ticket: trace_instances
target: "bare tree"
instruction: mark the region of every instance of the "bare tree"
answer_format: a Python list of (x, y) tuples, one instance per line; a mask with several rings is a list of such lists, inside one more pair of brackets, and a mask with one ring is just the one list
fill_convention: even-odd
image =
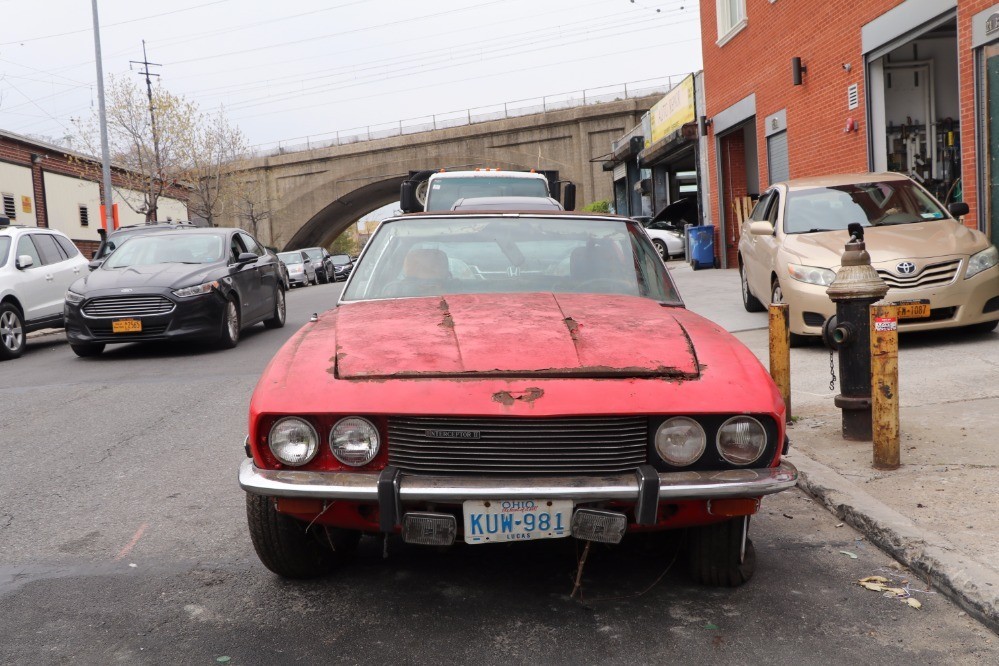
[[(235, 200), (236, 217), (240, 226), (248, 231), (256, 238), (263, 241), (261, 234), (263, 230), (261, 224), (271, 219), (271, 213), (268, 202), (261, 192), (256, 182), (237, 181), (235, 178), (229, 177), (226, 186)], [(269, 245), (278, 247), (278, 239), (268, 232)]]
[[(241, 204), (248, 195), (229, 173), (229, 165), (245, 156), (247, 148), (245, 137), (239, 128), (230, 124), (224, 112), (220, 110), (217, 114), (206, 116), (199, 113), (184, 143), (184, 160), (186, 167), (183, 177), (191, 188), (189, 206), (192, 213), (206, 219), (211, 226), (216, 226), (218, 218), (226, 215), (234, 209), (241, 215)], [(256, 236), (256, 222), (252, 233)]]
[[(145, 92), (134, 79), (113, 76), (109, 77), (106, 95), (108, 137), (112, 163), (118, 168), (115, 173), (118, 184), (115, 188), (121, 198), (134, 211), (144, 213), (147, 221), (156, 221), (158, 200), (170, 186), (177, 185), (189, 171), (187, 163), (189, 156), (189, 135), (199, 123), (199, 115), (195, 104), (172, 94), (160, 85), (153, 89), (153, 112), (155, 112), (159, 155), (157, 160), (148, 100)], [(90, 118), (80, 123), (79, 134), (81, 145), (92, 154), (99, 154), (99, 121), (95, 112)], [(80, 160), (84, 168), (100, 170), (100, 163)]]

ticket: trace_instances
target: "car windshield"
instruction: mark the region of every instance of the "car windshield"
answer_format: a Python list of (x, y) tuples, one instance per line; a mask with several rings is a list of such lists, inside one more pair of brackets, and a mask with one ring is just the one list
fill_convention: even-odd
[(166, 263), (203, 264), (218, 262), (223, 258), (223, 238), (219, 235), (197, 234), (154, 234), (135, 237), (123, 242), (101, 267), (110, 269)]
[(300, 252), (284, 252), (278, 254), (279, 259), (287, 265), (297, 265), (305, 263)]
[(943, 219), (949, 216), (932, 198), (913, 182), (906, 180), (885, 181), (849, 184), (789, 191), (784, 217), (784, 228), (786, 233), (802, 233), (837, 230), (847, 230), (849, 223), (860, 223), (863, 227), (906, 224)]
[(475, 177), (436, 178), (430, 185), (425, 210), (430, 211), (449, 211), (458, 199), (481, 197), (510, 196), (549, 197), (546, 181), (540, 178), (524, 177), (489, 177), (485, 176)]
[(608, 218), (463, 216), (444, 218), (393, 219), (382, 224), (354, 269), (352, 280), (343, 296), (343, 301), (457, 294), (550, 292), (555, 293), (597, 293), (642, 296), (669, 304), (682, 304), (673, 284), (653, 246), (637, 224)]
[(321, 249), (317, 248), (312, 249), (308, 249), (304, 250), (304, 251), (313, 261), (317, 261), (322, 259), (322, 253)]
[(0, 236), (0, 266), (2, 266), (6, 263), (9, 250), (11, 243), (11, 238), (8, 236)]
[(351, 262), (349, 255), (332, 255), (332, 262), (337, 265), (347, 264)]

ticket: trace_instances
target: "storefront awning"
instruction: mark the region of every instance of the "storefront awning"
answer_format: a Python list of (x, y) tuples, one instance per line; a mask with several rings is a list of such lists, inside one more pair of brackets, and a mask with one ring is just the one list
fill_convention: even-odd
[(689, 147), (698, 140), (698, 131), (697, 122), (685, 124), (677, 130), (669, 134), (654, 144), (643, 150), (639, 153), (638, 163), (641, 168), (650, 168), (666, 161), (677, 152)]
[(612, 171), (616, 165), (635, 157), (640, 153), (644, 145), (644, 136), (631, 136), (627, 141), (623, 141), (615, 147), (610, 159), (602, 164), (603, 171)]

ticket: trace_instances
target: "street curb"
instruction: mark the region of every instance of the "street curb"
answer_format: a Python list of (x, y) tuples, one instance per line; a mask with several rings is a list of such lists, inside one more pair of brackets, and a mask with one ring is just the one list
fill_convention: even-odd
[(962, 554), (943, 536), (920, 528), (909, 519), (870, 495), (832, 469), (810, 458), (799, 451), (794, 451), (787, 457), (799, 470), (798, 486), (821, 503), (842, 520), (861, 532), (875, 545), (924, 578), (933, 586), (995, 633), (999, 635), (999, 574)]
[(46, 329), (41, 329), (27, 334), (26, 337), (27, 340), (31, 340), (52, 335), (63, 333), (63, 329), (53, 328)]

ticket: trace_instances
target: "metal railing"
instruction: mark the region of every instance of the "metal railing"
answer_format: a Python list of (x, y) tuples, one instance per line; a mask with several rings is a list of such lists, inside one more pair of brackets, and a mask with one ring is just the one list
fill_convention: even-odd
[(263, 157), (357, 143), (373, 140), (450, 128), (590, 105), (605, 103), (666, 93), (688, 73), (615, 85), (506, 102), (499, 104), (431, 115), (313, 135), (302, 136), (270, 143), (250, 146), (249, 157)]

